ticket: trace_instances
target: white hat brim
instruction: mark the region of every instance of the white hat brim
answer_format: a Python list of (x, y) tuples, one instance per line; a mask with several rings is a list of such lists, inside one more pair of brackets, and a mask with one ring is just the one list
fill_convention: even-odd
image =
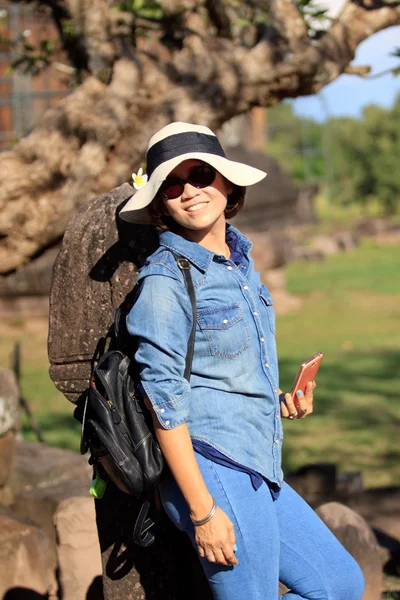
[(267, 175), (265, 172), (245, 164), (233, 161), (221, 156), (212, 154), (197, 152), (183, 154), (164, 162), (157, 167), (152, 174), (148, 182), (133, 195), (122, 209), (119, 214), (122, 219), (129, 222), (138, 223), (151, 223), (151, 218), (148, 209), (148, 207), (156, 195), (161, 185), (172, 170), (185, 160), (194, 159), (200, 160), (212, 166), (229, 181), (234, 184), (244, 187), (258, 183)]

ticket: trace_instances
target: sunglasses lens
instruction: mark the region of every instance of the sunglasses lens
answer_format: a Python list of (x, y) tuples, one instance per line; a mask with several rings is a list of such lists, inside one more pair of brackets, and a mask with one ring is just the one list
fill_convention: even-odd
[(212, 184), (215, 179), (216, 173), (215, 169), (209, 166), (197, 166), (192, 169), (189, 175), (188, 180), (194, 187), (200, 188), (204, 188)]
[(204, 188), (210, 185), (214, 182), (216, 175), (216, 170), (212, 167), (205, 165), (201, 165), (193, 168), (190, 172), (187, 179), (174, 178), (172, 177), (166, 180), (160, 189), (161, 197), (165, 200), (171, 200), (182, 195), (185, 183), (188, 182), (193, 186), (197, 188)]
[(166, 181), (165, 185), (161, 188), (161, 193), (164, 199), (173, 199), (179, 197), (183, 192), (183, 186), (181, 180), (172, 180), (170, 181)]

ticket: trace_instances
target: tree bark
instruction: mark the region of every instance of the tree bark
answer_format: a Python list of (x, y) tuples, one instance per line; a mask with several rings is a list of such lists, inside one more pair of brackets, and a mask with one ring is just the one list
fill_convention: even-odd
[[(115, 30), (105, 2), (96, 0), (96, 10), (92, 10), (93, 2), (75, 3), (71, 0), (64, 10), (70, 12), (78, 25), (90, 76), (69, 96), (48, 112), (34, 130), (11, 150), (0, 155), (0, 273), (8, 273), (16, 269), (61, 237), (71, 216), (92, 197), (121, 184), (143, 163), (146, 143), (153, 132), (173, 120), (203, 123), (216, 130), (227, 120), (256, 106), (272, 106), (284, 98), (316, 93), (342, 73), (354, 56), (357, 46), (374, 32), (400, 23), (400, 3), (391, 1), (348, 2), (330, 29), (317, 40), (310, 38), (296, 4), (290, 0), (270, 2), (271, 25), (265, 28), (262, 38), (249, 47), (234, 38), (232, 15), (221, 2), (215, 5), (213, 21), (196, 11), (190, 2), (175, 2), (173, 8), (180, 15), (165, 17), (165, 33), (173, 36), (174, 22), (179, 23), (183, 38), (169, 46), (160, 42), (161, 32), (155, 32), (150, 40), (142, 39), (135, 46)], [(53, 2), (60, 10), (61, 2)], [(226, 37), (219, 36), (218, 27)]]

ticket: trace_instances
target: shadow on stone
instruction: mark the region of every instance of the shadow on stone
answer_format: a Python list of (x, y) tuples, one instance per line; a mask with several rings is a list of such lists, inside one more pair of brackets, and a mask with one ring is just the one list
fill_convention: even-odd
[(49, 595), (43, 595), (33, 590), (23, 587), (16, 587), (7, 591), (1, 600), (47, 600)]
[(103, 589), (102, 577), (98, 576), (94, 578), (92, 583), (89, 588), (85, 600), (104, 600)]

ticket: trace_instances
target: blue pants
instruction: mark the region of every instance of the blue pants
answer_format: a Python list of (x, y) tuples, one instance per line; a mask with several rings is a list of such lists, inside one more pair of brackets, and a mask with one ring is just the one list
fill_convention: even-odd
[[(239, 565), (228, 567), (209, 562), (205, 557), (200, 560), (216, 600), (278, 600), (278, 581), (283, 582), (291, 591), (280, 598), (286, 600), (360, 600), (364, 587), (363, 575), (356, 562), (303, 499), (289, 485), (284, 484), (278, 499), (273, 501), (268, 487), (265, 483), (258, 491), (254, 491), (248, 475), (216, 464), (200, 455), (195, 454), (207, 487), (219, 506), (225, 511), (234, 524)], [(188, 507), (175, 481), (171, 478), (162, 483), (161, 496), (165, 510), (174, 524), (189, 535), (195, 548), (194, 528), (190, 520)]]

